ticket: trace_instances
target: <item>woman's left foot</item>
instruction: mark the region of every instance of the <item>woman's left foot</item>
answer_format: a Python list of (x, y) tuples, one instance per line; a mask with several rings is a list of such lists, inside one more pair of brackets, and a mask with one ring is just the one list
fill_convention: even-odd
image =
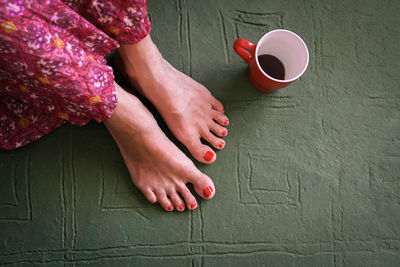
[(216, 155), (213, 149), (206, 145), (201, 143), (201, 137), (212, 145), (215, 149), (223, 149), (225, 145), (225, 141), (221, 138), (227, 135), (227, 130), (224, 126), (229, 125), (229, 120), (224, 113), (223, 105), (202, 85), (183, 73), (177, 70), (166, 61), (161, 55), (149, 36), (148, 36), (135, 45), (123, 45), (119, 48), (118, 53), (123, 63), (124, 72), (129, 78), (133, 86), (154, 104), (172, 132), (177, 138), (190, 152), (198, 161), (205, 163), (211, 163), (215, 161)]

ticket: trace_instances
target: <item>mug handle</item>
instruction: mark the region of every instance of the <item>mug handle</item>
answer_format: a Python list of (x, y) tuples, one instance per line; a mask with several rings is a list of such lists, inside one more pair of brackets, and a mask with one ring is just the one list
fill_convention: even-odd
[(248, 64), (250, 64), (251, 61), (254, 56), (256, 45), (247, 40), (239, 38), (239, 39), (236, 40), (233, 46), (234, 49), (237, 54)]

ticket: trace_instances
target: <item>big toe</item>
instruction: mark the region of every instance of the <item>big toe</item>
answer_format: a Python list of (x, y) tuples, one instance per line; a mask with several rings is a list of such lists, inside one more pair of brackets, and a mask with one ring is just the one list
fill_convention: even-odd
[(194, 158), (200, 162), (204, 163), (209, 164), (213, 163), (216, 159), (216, 153), (208, 146), (201, 143), (200, 138), (193, 138), (185, 140), (184, 139), (183, 143), (193, 156)]
[(190, 181), (190, 183), (192, 183), (198, 195), (205, 199), (212, 199), (215, 194), (215, 187), (213, 182), (211, 178), (204, 174), (199, 171), (198, 172), (196, 176), (198, 176)]

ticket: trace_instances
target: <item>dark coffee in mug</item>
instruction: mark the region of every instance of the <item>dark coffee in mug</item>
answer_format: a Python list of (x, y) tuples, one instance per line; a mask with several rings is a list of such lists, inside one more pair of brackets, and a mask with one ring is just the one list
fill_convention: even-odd
[(250, 81), (253, 86), (262, 92), (271, 92), (278, 89), (284, 88), (296, 80), (304, 73), (307, 68), (309, 60), (308, 48), (302, 39), (296, 34), (290, 31), (283, 29), (279, 29), (268, 32), (261, 37), (257, 44), (252, 43), (247, 40), (239, 38), (235, 41), (233, 47), (235, 51), (249, 66), (248, 76)]
[(285, 68), (282, 62), (276, 57), (272, 55), (268, 54), (265, 54), (258, 56), (258, 61), (260, 66), (263, 70), (263, 71), (274, 79), (283, 80), (285, 79)]

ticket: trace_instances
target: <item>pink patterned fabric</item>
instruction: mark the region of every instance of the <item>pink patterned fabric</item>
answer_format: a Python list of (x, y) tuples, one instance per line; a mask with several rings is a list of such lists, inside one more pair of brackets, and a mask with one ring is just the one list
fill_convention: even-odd
[(83, 125), (93, 119), (99, 122), (111, 117), (117, 102), (113, 82), (114, 78), (110, 67), (106, 66), (104, 56), (121, 44), (130, 44), (138, 42), (150, 32), (150, 24), (147, 14), (146, 1), (112, 0), (36, 0), (32, 1), (14, 0), (0, 0), (0, 148), (12, 149), (29, 143), (52, 131), (64, 123), (69, 122), (76, 125)]

